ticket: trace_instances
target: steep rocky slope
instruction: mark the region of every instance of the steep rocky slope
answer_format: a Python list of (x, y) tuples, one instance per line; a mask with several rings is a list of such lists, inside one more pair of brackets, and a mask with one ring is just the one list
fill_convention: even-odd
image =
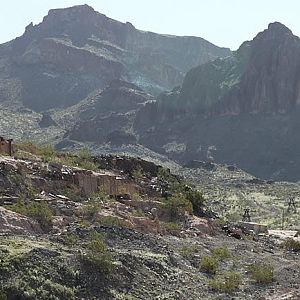
[[(213, 63), (198, 67), (190, 71), (187, 75), (183, 84), (180, 97), (186, 101), (193, 102), (196, 106), (206, 104), (215, 114), (232, 114), (266, 112), (288, 112), (294, 109), (299, 104), (299, 96), (300, 80), (299, 76), (300, 62), (299, 56), (300, 52), (300, 39), (292, 34), (288, 28), (279, 23), (271, 23), (267, 29), (256, 36), (253, 41), (243, 43), (239, 49), (235, 52), (232, 58), (217, 60)], [(203, 76), (208, 73), (210, 76)]]
[(87, 5), (82, 5), (64, 9), (50, 10), (48, 14), (39, 25), (31, 24), (27, 26), (24, 34), (12, 41), (0, 46), (0, 101), (14, 101), (19, 100), (27, 106), (36, 110), (43, 110), (48, 108), (69, 106), (78, 102), (86, 97), (93, 90), (105, 87), (112, 79), (124, 79), (140, 86), (148, 91), (156, 93), (181, 84), (184, 74), (192, 67), (219, 57), (223, 57), (231, 54), (229, 49), (217, 47), (201, 38), (193, 37), (181, 37), (159, 34), (137, 30), (132, 24), (119, 22), (109, 18), (95, 11)]
[[(227, 205), (233, 209), (238, 203), (230, 203), (226, 197), (218, 202), (215, 195), (206, 191), (210, 187), (217, 195), (220, 189), (248, 191), (251, 184), (253, 189), (261, 186), (262, 192), (273, 189), (277, 192), (284, 185), (270, 184), (268, 188), (251, 177), (239, 170), (229, 170), (224, 166), (214, 165), (211, 171), (199, 169), (193, 174), (206, 194), (206, 201), (201, 203), (201, 210), (190, 210), (190, 206), (180, 200), (183, 195), (188, 196), (187, 183), (182, 181), (181, 176), (171, 174), (165, 169), (144, 160), (117, 156), (92, 157), (82, 151), (78, 156), (55, 153), (48, 147), (39, 148), (28, 142), (19, 146), (14, 158), (0, 155), (0, 294), (3, 299), (171, 299), (254, 299), (299, 299), (299, 256), (291, 248), (283, 247), (285, 238), (275, 238), (267, 233), (259, 235), (236, 227), (232, 233), (221, 231), (222, 220), (208, 215), (207, 203), (218, 213), (222, 213), (220, 205)], [(263, 220), (266, 215), (264, 209), (268, 202), (266, 198), (255, 203), (263, 209), (256, 211), (258, 220)], [(266, 269), (259, 284), (250, 269), (254, 266)], [(177, 194), (163, 198), (162, 189), (167, 184), (170, 191), (174, 188), (181, 190), (181, 196)], [(296, 184), (285, 185), (289, 193), (300, 187)], [(206, 260), (214, 263), (214, 268), (203, 268)], [(269, 212), (280, 221), (281, 217), (275, 209)], [(180, 175), (186, 175), (186, 170), (180, 169)], [(286, 222), (286, 228), (293, 229), (292, 225)], [(228, 209), (227, 219), (232, 211)], [(296, 243), (300, 238), (294, 237)]]
[(102, 91), (95, 92), (85, 101), (90, 104), (83, 106), (83, 107), (78, 115), (78, 120), (75, 125), (66, 136), (73, 140), (95, 142), (99, 144), (108, 143), (112, 143), (112, 145), (132, 144), (136, 144), (136, 137), (132, 129), (133, 123), (138, 110), (149, 101), (154, 99), (151, 95), (147, 94), (133, 84), (118, 80), (110, 82), (112, 83)]
[[(267, 29), (256, 36), (253, 41), (243, 43), (232, 57), (216, 60), (193, 69), (186, 75), (182, 87), (170, 93), (163, 94), (157, 102), (146, 105), (136, 119), (135, 129), (139, 134), (141, 143), (160, 153), (166, 153), (170, 156), (184, 162), (194, 159), (206, 159), (213, 156), (218, 162), (234, 163), (249, 172), (265, 178), (296, 180), (300, 179), (298, 172), (300, 163), (298, 154), (300, 150), (300, 144), (297, 136), (300, 129), (299, 119), (300, 49), (300, 40), (290, 30), (280, 23), (272, 23)], [(214, 155), (208, 155), (209, 151)]]

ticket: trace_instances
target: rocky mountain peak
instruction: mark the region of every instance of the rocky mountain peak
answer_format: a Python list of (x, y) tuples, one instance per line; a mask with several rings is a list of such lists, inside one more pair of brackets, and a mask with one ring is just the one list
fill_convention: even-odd
[(285, 34), (292, 35), (292, 31), (287, 27), (283, 24), (279, 22), (273, 22), (268, 25), (268, 29), (264, 32), (279, 34)]
[(49, 10), (48, 15), (44, 17), (43, 22), (59, 21), (63, 21), (70, 22), (82, 20), (84, 18), (88, 18), (85, 20), (89, 21), (96, 16), (101, 14), (97, 13), (93, 8), (87, 5), (79, 5), (75, 6), (66, 8), (54, 9)]
[(48, 16), (49, 15), (60, 13), (66, 14), (71, 13), (75, 14), (90, 13), (94, 14), (95, 12), (95, 10), (90, 6), (86, 4), (82, 5), (76, 5), (71, 7), (65, 8), (53, 9), (49, 10)]
[(258, 34), (253, 40), (254, 44), (257, 43), (269, 43), (271, 42), (276, 43), (279, 45), (288, 39), (295, 38), (291, 30), (284, 25), (279, 22), (273, 22), (268, 25), (268, 28)]

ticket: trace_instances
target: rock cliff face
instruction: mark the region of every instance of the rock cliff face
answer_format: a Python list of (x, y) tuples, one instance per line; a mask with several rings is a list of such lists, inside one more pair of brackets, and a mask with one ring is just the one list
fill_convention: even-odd
[(86, 5), (63, 9), (51, 10), (41, 23), (35, 26), (31, 24), (27, 26), (25, 32), (21, 37), (0, 46), (0, 101), (20, 100), (27, 106), (36, 110), (43, 110), (55, 107), (64, 107), (77, 103), (94, 90), (104, 87), (115, 79), (123, 79), (134, 83), (150, 92), (156, 93), (166, 89), (170, 89), (181, 83), (185, 73), (192, 67), (219, 57), (231, 55), (230, 49), (219, 48), (203, 39), (194, 37), (181, 37), (157, 34), (138, 30), (130, 23), (122, 23), (109, 18)]
[(290, 30), (280, 23), (272, 23), (266, 30), (258, 34), (252, 41), (243, 43), (239, 49), (231, 57), (218, 59), (214, 61), (197, 67), (188, 72), (185, 78), (181, 89), (179, 95), (172, 98), (174, 104), (185, 110), (196, 110), (199, 112), (211, 113), (215, 115), (226, 114), (252, 113), (263, 112), (285, 112), (289, 111), (299, 104), (300, 75), (299, 73), (300, 67), (300, 41), (298, 37), (294, 36)]
[(162, 94), (157, 102), (147, 104), (140, 112), (135, 121), (135, 128), (140, 137), (140, 142), (154, 150), (183, 162), (193, 159), (200, 159), (204, 160), (213, 158), (218, 162), (234, 164), (254, 174), (265, 178), (299, 180), (298, 170), (300, 166), (298, 155), (300, 148), (298, 134), (300, 129), (299, 118), (300, 58), (300, 40), (290, 30), (280, 23), (273, 23), (264, 31), (260, 33), (251, 41), (243, 43), (239, 49), (230, 57), (213, 61), (195, 68), (188, 72), (181, 88), (169, 93)]

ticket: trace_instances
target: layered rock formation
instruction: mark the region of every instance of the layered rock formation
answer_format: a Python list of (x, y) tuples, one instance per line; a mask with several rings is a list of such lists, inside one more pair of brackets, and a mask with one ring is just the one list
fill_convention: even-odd
[(181, 84), (184, 74), (192, 67), (216, 58), (230, 55), (230, 50), (217, 47), (201, 38), (163, 35), (137, 30), (131, 23), (122, 23), (109, 18), (95, 11), (87, 5), (82, 5), (64, 9), (50, 10), (48, 14), (39, 25), (27, 25), (25, 32), (21, 37), (0, 46), (0, 101), (20, 100), (27, 106), (36, 110), (44, 110), (49, 108), (64, 107), (74, 104), (85, 98), (91, 91), (104, 87), (115, 79), (123, 79), (134, 83), (144, 88), (148, 91), (156, 93), (166, 89), (171, 89), (176, 85)]

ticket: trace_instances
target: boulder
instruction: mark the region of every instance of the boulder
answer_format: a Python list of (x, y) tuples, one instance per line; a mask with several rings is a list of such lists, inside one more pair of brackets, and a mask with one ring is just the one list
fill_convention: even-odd
[(195, 216), (189, 216), (186, 222), (186, 226), (187, 225), (189, 230), (196, 230), (200, 233), (202, 234), (206, 234), (210, 235), (214, 234), (214, 228), (213, 226), (208, 219), (202, 218)]

